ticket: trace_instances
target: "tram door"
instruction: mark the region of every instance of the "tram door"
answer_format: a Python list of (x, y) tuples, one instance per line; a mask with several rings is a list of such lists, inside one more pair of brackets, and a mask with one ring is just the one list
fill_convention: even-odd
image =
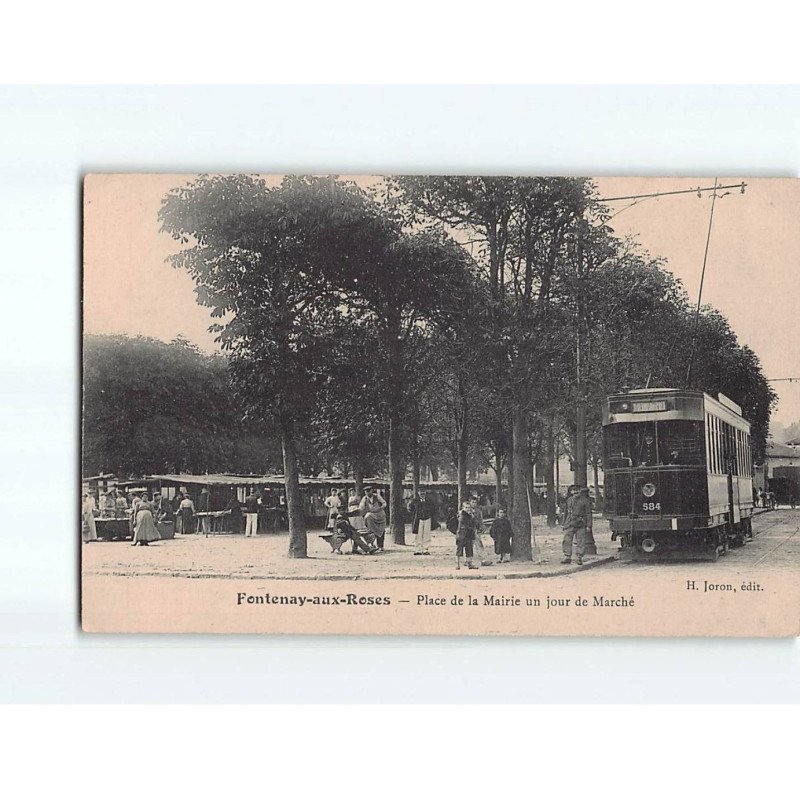
[(733, 462), (729, 459), (727, 463), (727, 481), (729, 509), (729, 520), (734, 524), (739, 524), (741, 517), (739, 498), (739, 489), (738, 476), (733, 476)]

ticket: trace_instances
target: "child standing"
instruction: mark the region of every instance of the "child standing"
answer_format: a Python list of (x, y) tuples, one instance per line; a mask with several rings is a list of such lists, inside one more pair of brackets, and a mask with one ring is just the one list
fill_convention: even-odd
[(466, 564), (469, 569), (477, 569), (478, 567), (472, 564), (473, 552), (473, 547), (476, 531), (476, 523), (470, 508), (469, 502), (465, 502), (459, 515), (456, 535), (457, 553), (456, 551), (457, 561), (456, 569), (461, 569), (461, 556), (466, 555)]
[(511, 543), (513, 535), (512, 529), (504, 508), (498, 508), (497, 515), (490, 528), (490, 535), (494, 542), (495, 553), (499, 556), (498, 564), (504, 561), (510, 561), (510, 555), (512, 551)]

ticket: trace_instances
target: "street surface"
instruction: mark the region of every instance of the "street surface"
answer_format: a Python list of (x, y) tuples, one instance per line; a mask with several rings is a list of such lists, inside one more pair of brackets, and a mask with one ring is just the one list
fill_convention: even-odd
[(789, 569), (800, 570), (800, 509), (782, 508), (758, 513), (753, 519), (754, 538), (743, 547), (732, 549), (715, 564), (710, 562), (628, 562), (614, 561), (599, 568), (617, 573), (636, 575), (676, 570), (682, 574), (701, 573), (705, 576), (712, 574), (717, 567), (745, 572), (753, 570)]
[[(236, 535), (188, 535), (155, 543), (149, 547), (132, 547), (128, 542), (99, 542), (83, 546), (83, 574), (128, 577), (142, 576), (183, 578), (306, 579), (435, 578), (546, 577), (576, 573), (578, 579), (586, 570), (612, 572), (618, 577), (679, 570), (683, 574), (733, 568), (737, 570), (800, 568), (800, 510), (782, 509), (759, 514), (753, 519), (754, 539), (743, 548), (733, 549), (716, 564), (708, 562), (621, 562), (613, 559), (618, 549), (616, 542), (611, 542), (607, 522), (595, 517), (594, 532), (599, 555), (586, 558), (584, 568), (561, 565), (561, 529), (547, 529), (540, 517), (534, 529), (542, 561), (497, 564), (490, 536), (484, 535), (485, 548), (494, 563), (479, 570), (455, 569), (455, 537), (445, 529), (432, 532), (431, 556), (414, 556), (413, 535), (407, 530), (405, 547), (393, 544), (387, 535), (386, 551), (372, 556), (332, 554), (328, 544), (319, 537), (320, 531), (308, 533), (308, 559), (287, 559), (288, 534), (268, 534), (252, 538)], [(351, 549), (348, 542), (342, 547), (345, 554)]]

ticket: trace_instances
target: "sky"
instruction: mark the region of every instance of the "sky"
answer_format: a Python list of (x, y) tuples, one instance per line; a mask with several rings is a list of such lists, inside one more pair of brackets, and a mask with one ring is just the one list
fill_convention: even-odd
[[(216, 350), (213, 336), (207, 330), (212, 321), (208, 310), (196, 304), (192, 281), (186, 273), (174, 269), (164, 260), (180, 246), (167, 235), (159, 232), (157, 213), (164, 193), (190, 179), (189, 175), (150, 174), (88, 176), (86, 182), (84, 217), (84, 329), (86, 333), (119, 333), (148, 336), (168, 341), (180, 334), (205, 350)], [(716, 200), (702, 300), (726, 314), (741, 343), (749, 345), (760, 358), (767, 378), (800, 377), (800, 344), (797, 337), (800, 318), (800, 179), (719, 178), (721, 184), (747, 183), (744, 195), (737, 187)], [(618, 235), (633, 235), (652, 256), (666, 257), (668, 269), (681, 279), (690, 297), (696, 303), (711, 206), (710, 192), (700, 198), (694, 193), (638, 201), (615, 201), (608, 204), (614, 216), (610, 223)], [(714, 178), (603, 178), (595, 179), (601, 198), (634, 195), (714, 185)], [(772, 385), (780, 398), (772, 419), (784, 427), (800, 419), (800, 383), (777, 382)], [(359, 183), (373, 183), (375, 178), (361, 177)]]

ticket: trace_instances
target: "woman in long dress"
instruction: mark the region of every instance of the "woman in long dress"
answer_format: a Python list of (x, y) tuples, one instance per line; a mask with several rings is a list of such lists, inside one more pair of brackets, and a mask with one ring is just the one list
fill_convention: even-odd
[(375, 536), (376, 541), (378, 548), (382, 551), (384, 548), (384, 541), (387, 522), (385, 509), (387, 504), (379, 492), (376, 492), (373, 487), (369, 487), (360, 503), (359, 508), (364, 518), (366, 527), (369, 532)]
[(356, 490), (352, 489), (349, 493), (347, 509), (348, 511), (348, 520), (353, 527), (358, 531), (362, 530), (366, 527), (366, 523), (360, 509), (360, 499)]
[(181, 530), (182, 534), (186, 534), (195, 533), (194, 517), (195, 507), (192, 500), (188, 495), (184, 495), (179, 505), (179, 514), (181, 522)]
[(94, 496), (89, 492), (83, 495), (82, 510), (82, 538), (84, 543), (97, 541), (96, 525), (94, 516), (95, 506)]
[(139, 545), (146, 546), (152, 541), (160, 540), (160, 535), (156, 527), (154, 519), (154, 507), (149, 501), (146, 495), (138, 504), (135, 511), (133, 546)]
[(334, 530), (338, 513), (341, 506), (341, 502), (336, 489), (331, 489), (330, 495), (325, 500), (325, 505), (328, 510), (327, 513), (326, 530)]

